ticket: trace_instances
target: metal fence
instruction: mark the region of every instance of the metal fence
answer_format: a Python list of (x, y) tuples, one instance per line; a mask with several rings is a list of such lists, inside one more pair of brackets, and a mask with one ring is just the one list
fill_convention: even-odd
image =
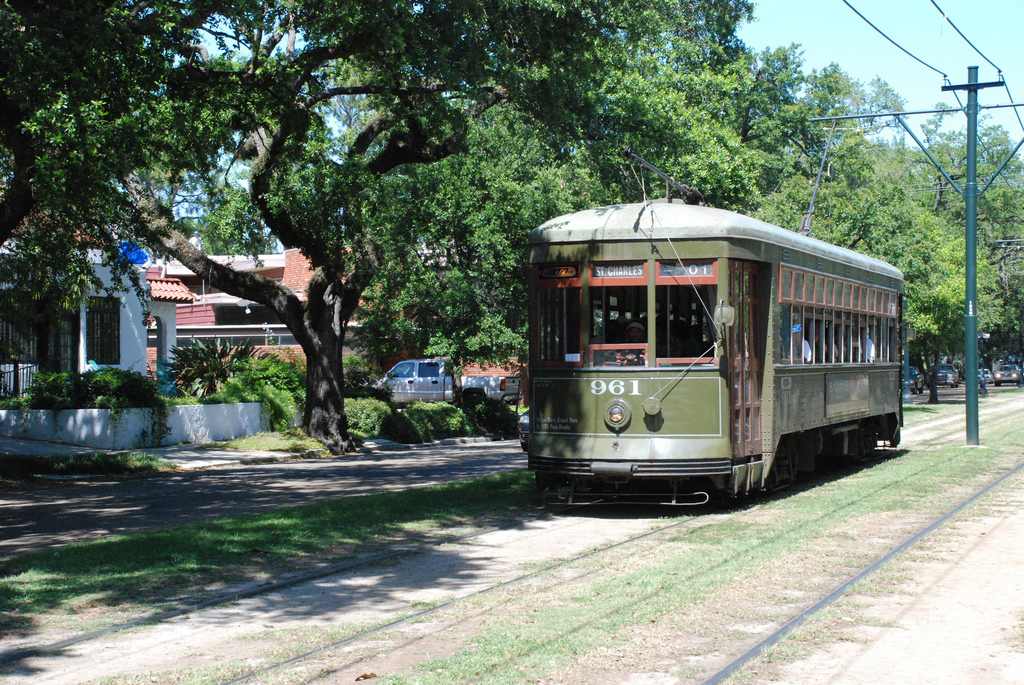
[(25, 361), (13, 361), (0, 364), (0, 397), (15, 397), (23, 394), (34, 384), (34, 376), (39, 367), (37, 363)]

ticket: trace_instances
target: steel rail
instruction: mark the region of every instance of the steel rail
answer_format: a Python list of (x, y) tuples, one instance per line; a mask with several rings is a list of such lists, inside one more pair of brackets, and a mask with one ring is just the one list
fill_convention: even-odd
[[(240, 685), (252, 679), (295, 664), (337, 648), (346, 646), (366, 637), (433, 614), (468, 599), (485, 595), (494, 591), (510, 587), (521, 582), (598, 555), (671, 530), (700, 523), (701, 519), (691, 518), (651, 530), (590, 551), (581, 555), (555, 563), (524, 575), (485, 588), (422, 611), (389, 622), (295, 656), (285, 661), (279, 662), (251, 672), (232, 680), (221, 683), (221, 685)], [(800, 490), (812, 489), (820, 483), (818, 478), (800, 485)], [(866, 463), (885, 459), (892, 451), (879, 450), (876, 458), (867, 460)], [(852, 502), (846, 502), (821, 517), (831, 516), (852, 504)], [(900, 481), (882, 486), (877, 492), (898, 485)], [(363, 659), (358, 659), (348, 665), (353, 665)]]
[(731, 675), (788, 634), (810, 617), (836, 600), (855, 584), (859, 582), (896, 556), (912, 546), (946, 522), (965, 508), (1014, 475), (1024, 469), (1024, 461), (970, 497), (876, 561), (868, 567), (838, 587), (821, 600), (794, 618), (707, 680), (701, 685), (714, 685)]
[(566, 559), (517, 577), (450, 600), (425, 610), (399, 618), (285, 660), (222, 683), (221, 685), (239, 685), (257, 677), (297, 663), (331, 650), (342, 647), (369, 636), (423, 618), (469, 599), (483, 596), (500, 589), (505, 589), (560, 568), (673, 529), (694, 524), (696, 519), (688, 519), (651, 530), (571, 558)]
[[(335, 564), (287, 579), (265, 583), (245, 589), (222, 594), (200, 602), (190, 603), (182, 607), (81, 634), (56, 642), (29, 648), (0, 653), (0, 666), (11, 664), (35, 656), (44, 655), (132, 628), (158, 623), (189, 614), (214, 606), (230, 603), (332, 576), (349, 570), (399, 557), (413, 554), (445, 544), (457, 543), (490, 533), (511, 528), (511, 526), (486, 528), (459, 536), (445, 538), (393, 550), (379, 554), (357, 561)], [(551, 515), (563, 513), (579, 507), (567, 506)]]

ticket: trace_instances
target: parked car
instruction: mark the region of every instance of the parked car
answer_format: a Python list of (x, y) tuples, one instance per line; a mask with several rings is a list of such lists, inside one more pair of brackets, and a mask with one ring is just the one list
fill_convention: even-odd
[(989, 369), (982, 368), (980, 371), (982, 382), (987, 385), (993, 384), (993, 375)]
[[(414, 359), (400, 362), (393, 367), (385, 374), (383, 382), (391, 389), (393, 401), (397, 404), (406, 404), (416, 401), (450, 401), (454, 400), (453, 378), (448, 369), (448, 361), (443, 359)], [(463, 397), (468, 401), (485, 397), (506, 401), (516, 401), (520, 395), (520, 377), (500, 374), (493, 375), (465, 375), (461, 377)]]
[(526, 412), (520, 416), (518, 426), (519, 440), (523, 451), (528, 451), (530, 425), (529, 412)]
[(1014, 365), (999, 365), (993, 375), (992, 381), (997, 387), (1004, 383), (1010, 383), (1017, 384), (1021, 377), (1019, 368)]
[(910, 381), (910, 394), (919, 394), (923, 393), (925, 386), (924, 377), (917, 368), (911, 367), (909, 371)]
[(960, 380), (958, 372), (952, 364), (939, 364), (934, 371), (933, 376), (933, 381), (936, 387), (943, 386), (947, 386), (953, 388), (958, 388)]

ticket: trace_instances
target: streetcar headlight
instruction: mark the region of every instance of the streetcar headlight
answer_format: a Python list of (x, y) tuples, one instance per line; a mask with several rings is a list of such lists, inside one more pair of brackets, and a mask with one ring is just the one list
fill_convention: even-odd
[(615, 432), (619, 432), (623, 430), (629, 425), (632, 414), (632, 410), (629, 404), (625, 401), (621, 399), (615, 399), (608, 403), (605, 410), (605, 422), (607, 426)]

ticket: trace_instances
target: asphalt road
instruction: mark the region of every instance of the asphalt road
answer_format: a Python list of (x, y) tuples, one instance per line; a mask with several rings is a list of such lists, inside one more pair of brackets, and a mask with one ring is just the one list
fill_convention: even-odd
[(198, 470), (151, 478), (114, 481), (89, 481), (24, 491), (0, 492), (0, 559), (32, 551), (52, 549), (76, 542), (251, 513), (360, 494), (366, 494), (459, 481), (526, 467), (526, 458), (517, 441), (427, 447), (414, 450)]

